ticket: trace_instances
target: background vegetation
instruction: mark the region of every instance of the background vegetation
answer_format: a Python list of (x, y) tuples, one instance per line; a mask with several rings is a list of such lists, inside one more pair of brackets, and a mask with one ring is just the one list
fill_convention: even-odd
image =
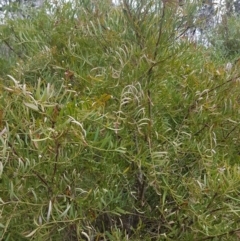
[[(0, 100), (0, 131), (0, 240), (113, 240), (195, 240), (238, 240), (240, 236), (239, 190), (240, 186), (239, 151), (240, 146), (239, 113), (240, 100), (239, 91), (239, 73), (237, 64), (227, 71), (222, 63), (226, 60), (221, 48), (200, 46), (183, 38), (189, 19), (178, 13), (178, 8), (174, 1), (123, 1), (123, 5), (115, 6), (108, 1), (77, 1), (70, 3), (56, 3), (28, 13), (28, 18), (8, 18), (0, 27), (0, 34), (2, 52), (0, 62), (1, 95)], [(193, 9), (187, 4), (185, 11)]]

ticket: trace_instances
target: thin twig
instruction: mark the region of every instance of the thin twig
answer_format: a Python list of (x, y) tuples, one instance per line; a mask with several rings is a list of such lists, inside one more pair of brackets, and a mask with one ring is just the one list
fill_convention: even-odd
[(123, 0), (123, 2), (125, 9), (124, 9), (126, 13), (127, 17), (130, 22), (132, 26), (138, 41), (138, 43), (141, 49), (145, 48), (144, 47), (144, 46), (142, 42), (143, 37), (142, 37), (137, 25), (136, 24), (134, 20), (134, 18), (132, 14), (130, 9), (129, 4), (127, 4), (126, 0)]
[(52, 177), (52, 181), (53, 183), (54, 179), (56, 173), (58, 160), (59, 154), (59, 149), (60, 145), (61, 144), (57, 143), (55, 149), (55, 160), (54, 169)]
[(51, 189), (51, 188), (47, 182), (39, 173), (34, 170), (33, 169), (33, 173), (40, 179), (43, 184), (44, 182), (44, 184), (48, 189), (50, 193)]
[(6, 40), (3, 40), (4, 44), (15, 54), (21, 59), (23, 59), (21, 55), (22, 54), (17, 53), (10, 45)]

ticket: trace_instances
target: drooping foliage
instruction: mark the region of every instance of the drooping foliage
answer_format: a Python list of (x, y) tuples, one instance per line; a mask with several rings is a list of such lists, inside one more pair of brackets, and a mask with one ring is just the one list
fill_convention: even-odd
[(211, 50), (180, 39), (187, 27), (175, 1), (124, 1), (119, 5), (112, 5), (107, 1), (93, 1), (87, 0), (50, 5), (32, 13), (27, 19), (10, 19), (1, 26), (1, 42), (4, 49), (1, 59), (0, 138), (1, 143), (0, 160), (0, 237), (4, 240), (190, 240), (237, 240), (239, 227), (239, 145), (239, 80), (237, 67), (229, 72), (211, 60)]

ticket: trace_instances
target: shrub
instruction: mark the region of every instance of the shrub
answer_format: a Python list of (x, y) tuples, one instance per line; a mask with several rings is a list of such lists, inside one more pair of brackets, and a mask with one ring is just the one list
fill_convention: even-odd
[[(34, 13), (31, 18), (20, 21), (12, 20), (5, 24), (4, 35), (16, 52), (20, 52), (22, 57), (14, 56), (9, 72), (2, 74), (0, 123), (1, 157), (0, 168), (1, 206), (0, 236), (5, 240), (193, 240), (237, 240), (239, 227), (238, 191), (239, 185), (238, 149), (239, 137), (238, 108), (238, 77), (236, 72), (228, 73), (211, 60), (208, 49), (186, 42), (176, 43), (175, 28), (180, 18), (163, 4), (151, 1), (135, 6), (127, 2), (121, 6), (112, 6), (100, 2), (93, 6), (89, 0), (86, 4), (80, 2), (68, 3), (56, 6), (51, 13), (42, 11)], [(13, 31), (7, 31), (10, 25)]]

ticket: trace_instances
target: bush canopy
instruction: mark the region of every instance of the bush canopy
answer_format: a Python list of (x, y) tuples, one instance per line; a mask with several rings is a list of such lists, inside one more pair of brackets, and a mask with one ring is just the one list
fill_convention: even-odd
[(1, 46), (0, 67), (0, 233), (0, 240), (89, 240), (109, 240), (113, 241), (134, 240), (173, 240), (218, 240), (227, 241), (240, 239), (240, 228), (239, 191), (240, 185), (239, 152), (240, 148), (239, 109), (240, 105), (239, 86), (239, 73), (237, 64), (229, 71), (212, 57), (211, 47), (200, 46), (180, 38), (187, 28), (185, 18), (179, 13), (175, 1), (124, 1), (119, 5), (113, 5), (108, 1), (94, 1), (86, 0), (50, 4), (28, 13), (28, 17), (6, 19), (0, 26), (0, 42)]

